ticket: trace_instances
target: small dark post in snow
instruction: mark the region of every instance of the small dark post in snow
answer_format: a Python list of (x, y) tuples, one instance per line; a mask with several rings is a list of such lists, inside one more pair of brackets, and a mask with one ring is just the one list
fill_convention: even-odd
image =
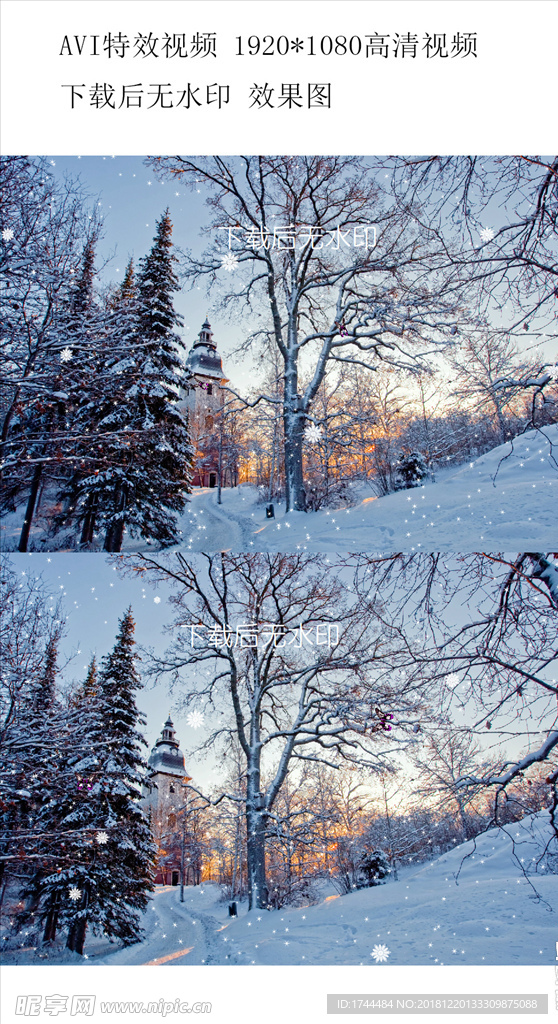
[(266, 518), (274, 518), (274, 505), (271, 503), (266, 506)]
[(234, 900), (229, 906), (228, 911), (229, 909), (229, 916), (232, 917), (237, 917), (237, 904)]

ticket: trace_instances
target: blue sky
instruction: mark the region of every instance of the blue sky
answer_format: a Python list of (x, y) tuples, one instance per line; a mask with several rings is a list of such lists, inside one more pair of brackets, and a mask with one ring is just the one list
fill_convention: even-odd
[[(150, 250), (157, 221), (168, 205), (173, 225), (173, 240), (179, 248), (201, 254), (209, 239), (200, 233), (210, 214), (204, 204), (208, 192), (201, 183), (199, 192), (183, 188), (180, 181), (159, 181), (145, 162), (145, 156), (108, 156), (47, 156), (53, 174), (62, 178), (66, 175), (79, 178), (90, 197), (91, 206), (99, 204), (98, 211), (103, 218), (104, 234), (98, 246), (97, 267), (102, 268), (102, 279), (107, 282), (121, 282), (128, 259), (133, 256), (136, 264)], [(233, 387), (241, 389), (254, 385), (252, 357), (226, 360), (228, 356), (254, 327), (256, 323), (240, 319), (236, 325), (210, 314), (215, 340), (224, 359), (224, 369)], [(185, 288), (175, 295), (175, 306), (184, 318), (183, 338), (187, 348), (193, 343), (213, 301), (203, 285)], [(484, 225), (495, 228), (507, 222), (507, 212), (496, 200), (483, 211)], [(519, 331), (519, 348), (528, 349), (540, 343), (534, 320), (528, 336)], [(546, 358), (556, 359), (556, 333), (543, 337)], [(505, 325), (506, 311), (495, 311), (492, 319), (495, 326)], [(223, 233), (223, 255), (227, 250), (226, 233)], [(228, 273), (223, 271), (224, 284)]]
[[(133, 256), (136, 267), (139, 261), (151, 248), (157, 222), (168, 205), (173, 225), (173, 241), (177, 247), (201, 253), (208, 240), (199, 235), (208, 215), (204, 205), (205, 193), (192, 193), (175, 182), (159, 182), (147, 166), (143, 156), (89, 156), (85, 157), (47, 156), (53, 172), (57, 177), (79, 177), (90, 197), (90, 207), (96, 206), (103, 221), (103, 235), (98, 246), (96, 263), (105, 282), (121, 282), (129, 258)], [(184, 317), (183, 338), (188, 349), (194, 341), (208, 312), (210, 301), (203, 286), (183, 289), (175, 295), (175, 308)], [(228, 324), (216, 324), (210, 316), (219, 350), (222, 356), (234, 349), (241, 339), (237, 329)], [(235, 383), (241, 385), (241, 377), (237, 372)], [(227, 244), (223, 243), (223, 254), (227, 249)]]
[[(162, 635), (162, 627), (172, 619), (167, 601), (170, 590), (162, 586), (156, 591), (145, 582), (120, 578), (113, 560), (99, 554), (86, 555), (33, 553), (10, 555), (10, 560), (20, 574), (41, 576), (51, 592), (62, 597), (67, 620), (68, 632), (62, 643), (60, 662), (71, 659), (64, 671), (65, 681), (81, 681), (92, 656), (96, 654), (98, 660), (113, 647), (120, 619), (130, 604), (136, 623), (135, 641), (142, 646), (153, 646), (161, 652), (171, 639)], [(156, 691), (145, 687), (140, 694), (137, 704), (147, 717), (145, 736), (151, 746), (155, 740), (174, 701), (160, 688)], [(185, 715), (172, 712), (183, 750), (198, 737), (186, 723)]]

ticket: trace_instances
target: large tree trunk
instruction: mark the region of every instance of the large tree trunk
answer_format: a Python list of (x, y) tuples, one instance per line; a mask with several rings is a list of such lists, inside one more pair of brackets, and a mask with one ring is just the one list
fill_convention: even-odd
[(55, 940), (59, 914), (59, 900), (55, 898), (48, 912), (45, 922), (45, 926), (43, 936), (43, 943), (51, 942)]
[(95, 526), (98, 501), (98, 495), (94, 494), (88, 499), (87, 510), (84, 519), (80, 541), (80, 545), (91, 543), (94, 537), (94, 530)]
[(37, 463), (33, 475), (29, 497), (19, 543), (18, 548), (18, 552), (26, 552), (28, 544), (31, 527), (35, 510), (37, 497), (42, 476), (44, 463)]
[[(123, 517), (111, 523), (107, 530), (104, 546), (104, 550), (111, 553), (120, 552), (122, 545), (125, 522)], [(115, 512), (124, 512), (127, 504), (127, 493), (126, 484), (119, 482), (115, 488), (115, 501), (114, 499)]]
[(286, 507), (286, 511), (306, 511), (306, 496), (303, 481), (302, 439), (305, 422), (305, 417), (298, 412), (285, 407), (284, 416), (285, 452)]
[(67, 937), (66, 948), (81, 955), (83, 955), (87, 926), (87, 919), (85, 916), (74, 921), (71, 926)]
[(265, 844), (266, 814), (262, 809), (248, 807), (246, 812), (247, 824), (247, 860), (249, 909), (268, 909), (269, 897), (266, 881)]
[(289, 330), (288, 352), (285, 357), (283, 419), (284, 427), (286, 499), (286, 511), (306, 511), (306, 498), (303, 483), (302, 437), (306, 422), (301, 397), (298, 393), (298, 373), (296, 347), (296, 323), (290, 322)]

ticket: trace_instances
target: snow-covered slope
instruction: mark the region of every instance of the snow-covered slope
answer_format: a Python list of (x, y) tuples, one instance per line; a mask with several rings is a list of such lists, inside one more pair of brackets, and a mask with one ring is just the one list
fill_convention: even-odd
[(265, 506), (256, 503), (256, 489), (223, 490), (223, 504), (218, 507), (214, 489), (195, 493), (183, 523), (184, 541), (182, 547), (188, 550), (213, 550), (220, 546), (237, 550), (307, 550), (311, 551), (362, 550), (381, 552), (424, 550), (530, 550), (555, 547), (558, 537), (558, 426), (553, 426), (541, 431), (531, 431), (461, 467), (458, 471), (439, 473), (439, 481), (377, 499), (370, 492), (355, 506), (334, 511), (286, 514), (276, 505), (276, 519), (265, 519)]
[[(143, 919), (147, 937), (143, 943), (115, 951), (106, 941), (92, 939), (86, 944), (87, 964), (179, 966), (197, 964), (282, 965), (373, 965), (384, 962), (396, 965), (544, 965), (555, 964), (558, 911), (558, 875), (550, 872), (547, 858), (541, 856), (552, 835), (547, 811), (516, 824), (492, 830), (416, 870), (404, 868), (399, 881), (343, 896), (328, 896), (319, 905), (293, 910), (247, 912), (241, 904), (238, 919), (231, 919), (216, 886), (188, 887), (181, 905), (178, 888), (159, 888)], [(8, 954), (5, 963), (85, 963), (80, 957), (51, 949), (46, 960), (29, 950)]]
[[(275, 519), (268, 519), (255, 487), (247, 486), (222, 490), (222, 505), (217, 504), (217, 489), (195, 489), (180, 523), (183, 539), (178, 547), (188, 551), (339, 551), (371, 551), (388, 554), (394, 551), (555, 550), (558, 540), (558, 425), (524, 434), (456, 470), (443, 468), (434, 483), (377, 498), (370, 487), (359, 485), (357, 503), (348, 508), (307, 513), (285, 513), (280, 502), (275, 505)], [(22, 509), (4, 519), (2, 544), (9, 549), (18, 545)], [(152, 550), (158, 546), (126, 536), (124, 546), (126, 550)], [(32, 532), (32, 543), (49, 551), (49, 539), (37, 529)]]

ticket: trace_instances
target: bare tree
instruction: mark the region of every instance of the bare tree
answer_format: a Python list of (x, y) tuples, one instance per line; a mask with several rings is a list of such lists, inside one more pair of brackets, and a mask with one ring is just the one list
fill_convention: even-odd
[(507, 303), (514, 308), (515, 318), (509, 328), (529, 329), (534, 318), (540, 323), (552, 322), (558, 289), (557, 245), (558, 241), (558, 156), (511, 155), (494, 157), (480, 156), (454, 156), (396, 157), (390, 163), (392, 172), (391, 185), (400, 202), (418, 203), (424, 212), (425, 226), (450, 242), (453, 237), (458, 245), (445, 262), (454, 264), (454, 285), (460, 288), (465, 277), (478, 286), (477, 294), (480, 305), (493, 311)]
[[(200, 749), (214, 748), (216, 743), (240, 742), (245, 766), (246, 793), (223, 793), (219, 798), (242, 804), (246, 814), (249, 906), (268, 906), (265, 846), (270, 817), (290, 769), (312, 761), (336, 767), (343, 763), (368, 767), (370, 771), (389, 768), (392, 755), (412, 739), (417, 715), (423, 710), (424, 681), (418, 673), (410, 680), (394, 679), (388, 667), (393, 632), (383, 624), (379, 633), (376, 596), (356, 597), (348, 570), (344, 579), (331, 565), (329, 559), (306, 555), (205, 555), (198, 560), (179, 555), (162, 561), (142, 555), (124, 562), (133, 573), (175, 584), (173, 642), (165, 656), (151, 656), (151, 675), (156, 679), (167, 678), (183, 704), (202, 708), (213, 716), (211, 734)], [(390, 712), (399, 727), (388, 733), (383, 727), (382, 715)]]
[[(496, 766), (480, 772), (465, 770), (453, 787), (494, 788), (496, 816), (499, 799), (509, 785), (531, 769), (550, 761), (558, 744), (558, 729), (556, 664), (558, 657), (558, 566), (552, 553), (522, 553), (513, 559), (494, 552), (455, 556), (434, 555), (378, 560), (363, 556), (360, 587), (365, 595), (370, 587), (380, 591), (392, 624), (405, 607), (407, 619), (414, 617), (414, 628), (422, 637), (422, 651), (407, 658), (408, 671), (418, 662), (428, 666), (433, 680), (439, 680), (438, 717), (454, 718), (466, 709), (473, 722), (455, 726), (468, 734), (489, 737), (497, 749)], [(547, 778), (552, 819), (557, 836), (558, 774), (552, 766)]]
[[(193, 285), (204, 279), (211, 289), (224, 267), (234, 271), (233, 283), (225, 290), (220, 306), (238, 317), (255, 316), (268, 306), (265, 327), (250, 332), (243, 348), (268, 337), (270, 330), (283, 363), (284, 384), (282, 397), (287, 509), (306, 510), (303, 474), (303, 434), (314, 421), (314, 402), (327, 369), (340, 363), (358, 365), (374, 370), (382, 361), (411, 371), (424, 368), (430, 355), (447, 344), (457, 316), (455, 303), (446, 300), (442, 275), (430, 276), (432, 233), (420, 225), (409, 205), (383, 199), (376, 181), (377, 161), (335, 156), (208, 158), (175, 157), (153, 157), (149, 161), (159, 174), (196, 189), (202, 183), (209, 191), (208, 203), (212, 219), (206, 231), (216, 234), (203, 256), (189, 257), (184, 274)], [(312, 368), (305, 388), (301, 386), (302, 369)], [(256, 401), (278, 402), (276, 395), (259, 395)]]
[(460, 732), (453, 726), (442, 730), (439, 734), (429, 736), (423, 747), (413, 752), (411, 758), (414, 768), (418, 771), (414, 779), (418, 785), (415, 791), (418, 796), (433, 799), (438, 807), (443, 813), (447, 813), (449, 807), (457, 816), (463, 841), (467, 839), (475, 832), (473, 802), (480, 787), (470, 787), (466, 790), (458, 784), (464, 775), (485, 773), (488, 767), (486, 759), (481, 760), (481, 750), (471, 734)]
[(517, 397), (517, 388), (502, 388), (503, 381), (519, 377), (525, 377), (529, 370), (526, 359), (521, 357), (517, 344), (508, 336), (492, 333), (486, 335), (466, 337), (462, 345), (455, 350), (449, 360), (451, 368), (455, 373), (455, 386), (453, 391), (454, 397), (463, 398), (472, 405), (475, 410), (482, 411), (487, 408), (491, 411), (497, 426), (497, 442), (503, 444), (510, 435), (511, 431), (506, 416), (506, 410), (513, 411), (513, 404)]

